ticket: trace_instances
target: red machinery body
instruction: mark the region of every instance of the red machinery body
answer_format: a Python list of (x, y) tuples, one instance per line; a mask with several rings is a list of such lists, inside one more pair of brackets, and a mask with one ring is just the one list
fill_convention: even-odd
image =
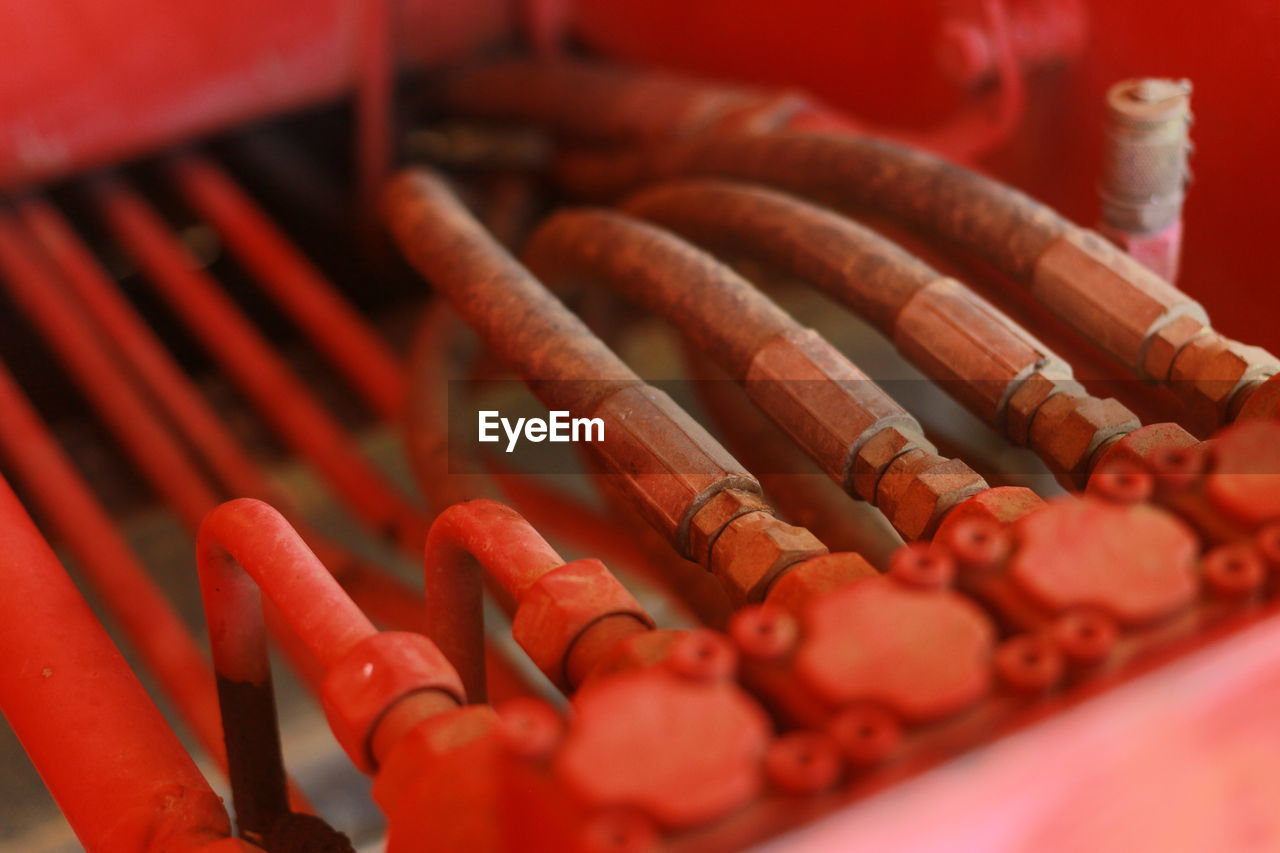
[[(446, 851), (863, 850), (1278, 850), (1280, 659), (1280, 345), (1268, 244), (1276, 228), (1280, 7), (1269, 1), (1118, 3), (1093, 0), (701, 1), (459, 0), (0, 2), (0, 706), (78, 841), (89, 851)], [(490, 408), (571, 418), (580, 459), (554, 455), (548, 425), (472, 441), (472, 418)], [(160, 504), (181, 543), (161, 559), (142, 552), (138, 509)], [(117, 632), (110, 636), (70, 579), (74, 574)], [(319, 753), (370, 782), (312, 768)], [(306, 712), (327, 745), (299, 747)], [(29, 826), (0, 843), (35, 846)], [(154, 677), (139, 681), (116, 642)], [(272, 644), (297, 678), (280, 680)]]

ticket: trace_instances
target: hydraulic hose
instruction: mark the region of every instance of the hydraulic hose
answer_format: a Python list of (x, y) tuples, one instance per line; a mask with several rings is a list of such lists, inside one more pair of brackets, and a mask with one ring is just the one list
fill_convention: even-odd
[[(776, 576), (796, 562), (827, 550), (811, 534), (776, 520), (759, 496), (759, 484), (702, 428), (664, 394), (645, 384), (572, 313), (503, 249), (466, 210), (442, 180), (424, 169), (406, 170), (391, 182), (384, 200), (385, 215), (403, 252), (420, 273), (444, 294), (483, 341), (523, 379), (548, 408), (564, 410), (577, 417), (599, 417), (605, 424), (604, 440), (583, 445), (602, 468), (604, 481), (628, 496), (642, 516), (683, 555), (713, 570), (735, 597), (758, 600)], [(782, 535), (790, 545), (773, 561), (712, 560), (712, 543), (741, 516), (750, 518), (744, 538)]]
[(755, 287), (709, 255), (671, 233), (614, 211), (581, 210), (558, 213), (547, 220), (530, 239), (523, 256), (532, 271), (553, 286), (581, 283), (606, 285), (672, 322), (688, 340), (746, 388), (747, 394), (844, 489), (878, 506), (900, 534), (909, 540), (929, 536), (952, 506), (988, 487), (984, 480), (961, 461), (943, 459), (921, 433), (918, 423), (874, 382), (815, 332), (804, 328)]
[(1068, 485), (1082, 488), (1104, 448), (1140, 426), (1137, 416), (1116, 401), (1093, 398), (1073, 379), (1071, 366), (1019, 325), (960, 282), (948, 278), (878, 234), (830, 210), (769, 189), (726, 181), (706, 179), (675, 182), (642, 191), (622, 204), (626, 211), (669, 229), (718, 254), (750, 258), (775, 271), (810, 283), (872, 324), (914, 364), (982, 420), (1018, 444), (1031, 446)]
[(706, 176), (740, 179), (767, 184), (834, 205), (874, 209), (975, 253), (1028, 290), (1044, 306), (1138, 376), (1168, 386), (1184, 402), (1186, 424), (1201, 435), (1234, 418), (1262, 381), (1280, 371), (1280, 363), (1270, 353), (1226, 339), (1210, 328), (1204, 311), (1195, 301), (1094, 232), (1072, 224), (1050, 208), (1008, 186), (920, 150), (874, 138), (778, 132), (766, 134), (713, 134), (615, 154), (576, 154), (565, 159), (560, 178), (571, 191), (594, 197), (615, 197), (629, 189), (664, 178)]

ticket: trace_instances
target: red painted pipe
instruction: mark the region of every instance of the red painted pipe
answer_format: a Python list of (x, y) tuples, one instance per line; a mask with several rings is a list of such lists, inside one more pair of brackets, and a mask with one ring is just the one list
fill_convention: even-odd
[[(212, 472), (233, 495), (279, 501), (283, 500), (131, 305), (55, 208), (40, 199), (23, 202), (20, 211), (33, 236), (54, 261), (80, 305), (75, 307), (63, 294), (60, 306), (65, 316), (77, 317), (79, 307), (85, 310), (136, 374), (153, 399), (201, 453)], [(424, 622), (419, 595), (410, 586), (309, 530), (305, 533), (313, 548), (352, 596), (381, 625), (400, 630), (422, 631)], [(157, 412), (140, 404), (118, 435), (133, 451), (135, 462), (148, 470), (146, 453), (139, 453), (153, 435), (163, 435), (165, 443), (173, 441)], [(490, 653), (488, 672), (503, 696), (527, 693), (529, 688), (505, 659)], [(204, 504), (188, 505), (182, 514), (194, 534), (205, 514), (218, 503), (213, 491), (206, 487)], [(187, 463), (171, 470), (149, 473), (166, 477), (155, 481), (160, 487), (174, 476), (197, 483), (204, 483), (203, 474)], [(96, 340), (90, 325), (80, 326), (82, 340)], [(301, 666), (305, 680), (314, 685), (319, 674)], [(306, 806), (301, 797), (294, 796), (295, 808)], [(296, 666), (306, 663), (291, 653), (291, 660)], [(111, 361), (105, 354), (98, 361), (104, 366)], [(119, 383), (122, 375), (117, 370), (111, 381)], [(51, 288), (45, 297), (57, 295), (60, 291)], [(288, 647), (291, 638), (283, 635), (282, 642)], [(137, 429), (140, 423), (145, 431), (139, 436)]]
[(212, 674), (202, 651), (175, 610), (148, 574), (107, 513), (51, 435), (9, 372), (0, 364), (0, 452), (8, 468), (20, 476), (25, 487), (58, 532), (144, 662), (207, 753), (224, 766), (225, 760)]
[(13, 217), (0, 212), (0, 279), (15, 301), (37, 327), (80, 388), (155, 489), (193, 529), (218, 499), (207, 485), (184, 450), (150, 414), (151, 405), (125, 377), (104, 341), (66, 294), (56, 272), (33, 246), (33, 242)]
[(459, 672), (468, 698), (473, 704), (486, 702), (483, 649), (482, 576), (472, 568), (476, 564), (515, 599), (543, 574), (566, 563), (537, 531), (516, 512), (497, 502), (481, 499), (455, 505), (440, 514), (428, 530), (424, 559), (428, 635)]
[[(66, 287), (146, 389), (157, 407), (161, 408), (226, 489), (240, 496), (267, 498), (270, 490), (256, 465), (161, 342), (60, 212), (49, 202), (36, 196), (19, 204), (17, 209), (27, 229), (61, 274)], [(216, 504), (213, 499), (191, 518), (193, 531), (207, 511)]]
[(239, 832), (249, 837), (262, 837), (289, 814), (267, 645), (266, 622), (259, 590), (265, 594), (293, 639), (295, 651), (306, 656), (315, 671), (323, 672), (339, 661), (356, 643), (377, 633), (374, 627), (278, 511), (259, 501), (240, 499), (221, 505), (204, 520), (197, 538), (197, 560), (226, 739), (229, 769)]
[(0, 582), (0, 650), (0, 707), (85, 849), (106, 851), (195, 850), (223, 842), (230, 834), (230, 823), (220, 802), (86, 604), (4, 480), (0, 479)]
[(187, 155), (172, 162), (172, 171), (184, 195), (197, 212), (217, 229), (233, 253), (327, 359), (384, 420), (398, 419), (403, 404), (405, 380), (399, 362), (391, 349), (321, 273), (219, 165), (201, 156)]
[[(227, 493), (240, 497), (253, 497), (284, 506), (288, 501), (270, 482), (130, 303), (58, 211), (43, 199), (23, 201), (19, 209), (29, 231), (62, 275), (68, 290), (144, 387), (151, 402), (163, 412), (203, 460)], [(344, 549), (309, 530), (304, 532), (308, 541), (358, 602), (382, 624), (405, 630), (420, 630), (422, 620), (418, 594), (404, 583), (351, 555)], [(193, 533), (218, 500), (212, 489), (205, 488), (205, 505), (188, 507), (181, 513)], [(151, 433), (165, 430), (164, 418), (150, 408), (138, 408), (126, 426), (131, 432), (142, 421), (151, 422)], [(204, 482), (203, 473), (190, 465), (164, 472), (166, 479), (154, 481), (160, 486), (173, 476)], [(131, 443), (122, 431), (120, 437), (133, 452), (134, 461), (148, 472), (147, 457), (136, 452), (143, 440)]]
[(98, 200), (112, 230), (146, 271), (150, 281), (268, 421), (295, 450), (315, 466), (359, 517), (378, 530), (395, 529), (406, 542), (420, 537), (420, 520), (411, 504), (386, 481), (361, 454), (341, 428), (207, 272), (199, 270), (172, 231), (142, 198), (120, 181), (108, 180), (96, 185)]

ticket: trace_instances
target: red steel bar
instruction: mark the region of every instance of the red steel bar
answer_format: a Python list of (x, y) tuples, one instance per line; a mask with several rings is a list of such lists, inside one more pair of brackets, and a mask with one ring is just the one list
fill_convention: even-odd
[[(61, 274), (66, 286), (127, 365), (149, 391), (157, 407), (162, 408), (185, 439), (193, 446), (225, 488), (238, 495), (267, 498), (270, 490), (253, 459), (245, 451), (136, 310), (58, 210), (46, 200), (32, 197), (17, 206), (22, 221)], [(194, 521), (193, 529), (216, 501), (209, 502)]]
[(120, 370), (110, 350), (77, 306), (66, 295), (56, 273), (33, 247), (33, 243), (12, 215), (0, 212), (0, 277), (14, 300), (38, 328), (80, 388), (155, 489), (190, 527), (195, 528), (208, 510), (218, 501), (185, 451), (151, 415), (151, 405)]
[(191, 206), (219, 231), (231, 250), (319, 350), (383, 419), (395, 420), (403, 407), (405, 378), (395, 354), (339, 292), (219, 165), (199, 155), (184, 155), (171, 162), (171, 170)]
[(148, 574), (107, 513), (51, 435), (9, 372), (0, 364), (0, 453), (9, 469), (17, 473), (104, 600), (148, 668), (207, 753), (226, 767), (212, 674), (203, 653), (175, 610)]
[[(281, 502), (280, 496), (141, 318), (55, 208), (40, 199), (23, 203), (21, 213), (33, 234), (51, 256), (76, 297), (150, 391), (154, 399), (203, 455), (212, 472), (232, 494)], [(331, 566), (347, 591), (380, 624), (400, 630), (422, 630), (423, 620), (419, 597), (410, 586), (347, 552), (310, 530), (305, 534), (326, 565)], [(527, 686), (504, 657), (491, 653), (488, 671), (504, 696), (527, 692)], [(183, 514), (193, 533), (217, 501), (212, 490), (206, 489), (207, 503)], [(129, 427), (149, 420), (154, 430), (163, 430), (160, 420), (149, 408), (139, 407)], [(190, 466), (169, 472), (199, 482), (201, 473)], [(145, 467), (146, 459), (135, 453), (134, 460)], [(303, 800), (295, 795), (295, 806), (302, 808)]]
[(119, 851), (225, 849), (250, 849), (225, 842), (231, 830), (225, 809), (88, 607), (6, 483), (0, 477), (0, 586), (0, 649), (0, 707), (85, 849)]
[[(277, 505), (288, 505), (286, 500), (270, 482), (104, 270), (57, 210), (46, 201), (35, 199), (23, 203), (20, 208), (24, 222), (62, 274), (69, 290), (145, 387), (155, 406), (163, 411), (204, 460), (213, 475), (231, 495), (268, 500)], [(304, 533), (326, 564), (332, 567), (351, 594), (383, 624), (406, 630), (420, 625), (421, 617), (417, 594), (405, 584), (354, 557), (339, 546), (308, 530)], [(211, 489), (207, 491), (208, 502), (196, 512), (183, 515), (193, 533), (217, 500)], [(150, 408), (137, 409), (135, 422), (149, 419), (159, 425), (162, 420)], [(168, 473), (199, 479), (201, 472), (191, 467)], [(135, 461), (145, 467), (145, 459), (135, 455)]]
[(147, 203), (120, 180), (100, 181), (94, 188), (105, 215), (115, 233), (148, 273), (148, 278), (276, 430), (323, 474), (358, 516), (376, 529), (393, 531), (406, 542), (419, 541), (421, 523), (414, 508), (362, 456), (346, 434), (211, 277), (198, 269), (174, 234)]
[(295, 648), (308, 657), (318, 671), (334, 666), (358, 641), (374, 635), (377, 631), (283, 517), (268, 505), (251, 499), (239, 499), (222, 505), (207, 516), (197, 537), (197, 560), (227, 745), (228, 763), (239, 832), (249, 838), (262, 838), (289, 813), (267, 644), (266, 622), (258, 589), (262, 589), (296, 642)]

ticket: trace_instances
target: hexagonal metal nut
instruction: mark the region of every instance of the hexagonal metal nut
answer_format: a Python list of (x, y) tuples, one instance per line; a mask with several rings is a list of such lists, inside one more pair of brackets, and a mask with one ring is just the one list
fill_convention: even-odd
[(769, 605), (779, 606), (794, 614), (800, 614), (806, 602), (852, 583), (879, 576), (879, 572), (865, 559), (856, 553), (838, 552), (809, 558), (795, 564), (784, 572), (767, 590), (766, 601)]
[(1065, 485), (1072, 489), (1085, 486), (1095, 452), (1108, 439), (1131, 432), (1141, 426), (1138, 418), (1119, 402), (1111, 398), (1075, 397), (1057, 395), (1044, 402), (1032, 423), (1031, 432), (1031, 446)]
[(827, 553), (828, 549), (807, 529), (788, 524), (765, 512), (755, 512), (738, 517), (727, 525), (712, 547), (711, 556), (711, 569), (724, 585), (735, 606), (760, 602), (775, 578), (787, 567), (801, 560)]
[(585, 445), (601, 470), (601, 478), (625, 497), (635, 510), (668, 539), (682, 554), (688, 556), (690, 517), (705, 495), (726, 487), (749, 492), (760, 492), (759, 484), (717, 441), (665, 393), (648, 385), (633, 385), (620, 388), (602, 401), (591, 413), (609, 424), (604, 441)]
[(1002, 527), (1012, 523), (1044, 505), (1044, 500), (1033, 491), (1025, 487), (1011, 486), (999, 486), (984, 490), (960, 502), (947, 514), (934, 536), (935, 541), (946, 541), (948, 531), (955, 525), (967, 519), (980, 518), (994, 523)]
[(1003, 411), (1004, 422), (1003, 427), (1006, 437), (1022, 447), (1030, 442), (1030, 426), (1041, 405), (1054, 395), (1085, 396), (1086, 390), (1068, 374), (1055, 375), (1038, 370), (1021, 382), (1010, 397)]
[(692, 517), (689, 524), (689, 553), (692, 559), (704, 566), (709, 565), (711, 546), (727, 524), (739, 516), (754, 511), (772, 511), (767, 502), (759, 495), (735, 489), (724, 489), (711, 497)]
[(876, 494), (880, 479), (886, 469), (897, 457), (910, 450), (918, 448), (932, 453), (937, 451), (924, 437), (917, 423), (913, 429), (905, 429), (895, 425), (882, 429), (862, 445), (855, 454), (850, 469), (849, 481), (845, 485), (846, 491), (872, 503), (876, 503)]
[(1202, 307), (1094, 231), (1071, 227), (1045, 249), (1037, 259), (1030, 288), (1037, 301), (1124, 364), (1137, 371), (1142, 371), (1150, 330), (1175, 316), (1194, 316), (1207, 323)]
[(1169, 380), (1174, 361), (1181, 349), (1197, 337), (1211, 330), (1195, 316), (1181, 315), (1161, 327), (1147, 340), (1143, 361), (1143, 370), (1146, 375), (1157, 382), (1165, 382)]
[(334, 735), (353, 763), (366, 773), (375, 772), (377, 765), (370, 748), (373, 733), (379, 721), (396, 702), (408, 696), (426, 691), (441, 691), (464, 705), (466, 698), (460, 677), (434, 643), (422, 635), (406, 632), (380, 632), (360, 642), (326, 673), (321, 686), (321, 704)]
[(912, 541), (930, 536), (949, 510), (966, 498), (988, 488), (984, 479), (961, 460), (948, 460), (921, 450), (912, 450), (896, 458), (882, 476), (877, 493), (876, 505), (905, 540)]
[(629, 615), (648, 627), (654, 626), (652, 620), (636, 600), (598, 559), (588, 558), (567, 563), (544, 574), (521, 595), (512, 626), (513, 637), (543, 673), (561, 689), (568, 690), (570, 686), (565, 666), (574, 642), (592, 624), (610, 615)]
[(1125, 466), (1148, 471), (1150, 457), (1159, 450), (1195, 447), (1201, 442), (1180, 425), (1173, 423), (1158, 423), (1143, 426), (1123, 436), (1103, 449), (1093, 464), (1094, 471), (1111, 470), (1111, 466)]
[(1235, 393), (1245, 384), (1280, 371), (1280, 362), (1266, 350), (1227, 339), (1215, 333), (1199, 336), (1183, 347), (1174, 360), (1170, 376), (1170, 385), (1175, 394), (1185, 403), (1192, 433), (1205, 437), (1227, 420), (1231, 401)]

